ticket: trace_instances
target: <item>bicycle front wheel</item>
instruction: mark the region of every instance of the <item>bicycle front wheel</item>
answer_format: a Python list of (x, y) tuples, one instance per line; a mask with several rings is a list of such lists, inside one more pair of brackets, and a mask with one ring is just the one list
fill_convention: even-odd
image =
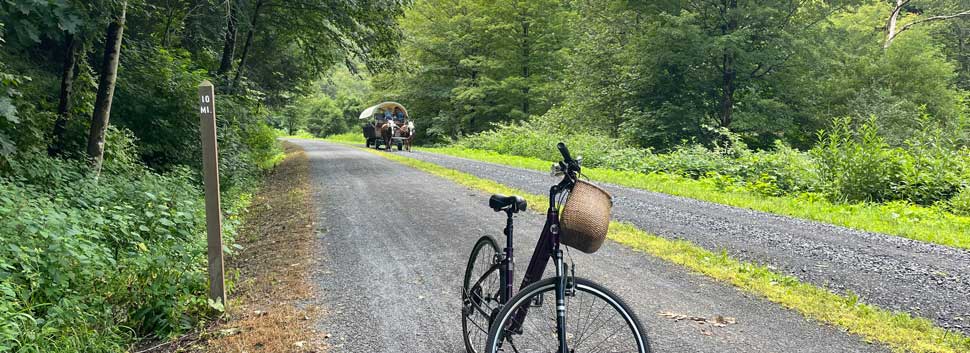
[[(620, 298), (607, 289), (586, 279), (574, 278), (574, 284), (566, 292), (566, 329), (565, 336), (569, 351), (574, 353), (595, 352), (617, 352), (650, 353), (647, 337), (637, 317)], [(547, 278), (526, 287), (510, 300), (499, 313), (490, 330), (487, 343), (487, 353), (513, 352), (524, 353), (539, 353), (560, 352), (560, 336), (558, 332), (555, 290), (556, 278)]]

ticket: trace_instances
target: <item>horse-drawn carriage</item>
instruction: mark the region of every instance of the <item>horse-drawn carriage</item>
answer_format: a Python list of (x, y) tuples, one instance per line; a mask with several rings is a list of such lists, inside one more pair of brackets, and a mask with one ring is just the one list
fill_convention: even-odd
[(414, 135), (414, 125), (403, 105), (395, 102), (385, 102), (370, 107), (364, 110), (360, 115), (359, 119), (363, 121), (363, 133), (366, 140), (366, 146), (380, 149), (383, 144), (385, 149), (390, 150), (392, 145), (396, 145), (398, 150), (406, 149), (410, 151)]

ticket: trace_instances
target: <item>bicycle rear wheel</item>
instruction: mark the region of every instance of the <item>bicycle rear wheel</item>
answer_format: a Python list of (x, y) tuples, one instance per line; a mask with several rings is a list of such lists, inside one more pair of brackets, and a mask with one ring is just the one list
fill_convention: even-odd
[[(634, 312), (617, 296), (604, 287), (583, 278), (574, 278), (574, 284), (566, 296), (566, 340), (571, 353), (600, 352), (618, 353), (622, 352), (649, 353), (650, 349), (646, 334)], [(487, 342), (486, 353), (513, 352), (523, 353), (532, 352), (559, 352), (559, 335), (557, 331), (557, 319), (555, 289), (556, 277), (544, 279), (525, 288), (512, 298), (501, 310), (493, 323)], [(523, 317), (519, 310), (528, 310)]]
[(472, 250), (466, 269), (463, 285), (462, 300), (463, 298), (462, 320), (463, 336), (467, 353), (478, 353), (483, 351), (491, 321), (498, 312), (501, 305), (499, 296), (500, 286), (500, 272), (492, 267), (495, 265), (495, 256), (500, 251), (496, 242), (491, 236), (483, 236), (476, 243)]

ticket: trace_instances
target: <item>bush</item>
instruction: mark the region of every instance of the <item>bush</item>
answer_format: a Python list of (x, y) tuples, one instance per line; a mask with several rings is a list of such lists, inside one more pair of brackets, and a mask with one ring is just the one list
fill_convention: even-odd
[(854, 129), (850, 118), (835, 119), (831, 130), (819, 134), (819, 143), (811, 152), (820, 165), (820, 173), (826, 193), (834, 200), (857, 202), (879, 202), (893, 199), (892, 185), (897, 184), (900, 173), (899, 150), (890, 147), (878, 133), (878, 128), (873, 118), (862, 124), (858, 129)]
[[(179, 167), (166, 174), (157, 174), (137, 165), (121, 165), (119, 160), (107, 160), (103, 175), (95, 179), (85, 163), (57, 160), (41, 156), (22, 157), (11, 164), (11, 174), (0, 179), (0, 351), (15, 350), (25, 352), (69, 351), (82, 352), (124, 351), (130, 338), (151, 335), (167, 337), (191, 328), (207, 308), (206, 295), (207, 284), (204, 209), (201, 192), (191, 170)], [(227, 217), (227, 227), (231, 232), (235, 218)], [(230, 210), (240, 207), (227, 197)]]
[(970, 185), (963, 187), (960, 191), (949, 200), (949, 207), (951, 211), (956, 214), (966, 216), (970, 216)]
[(575, 154), (584, 156), (584, 166), (648, 173), (666, 173), (710, 182), (720, 190), (746, 190), (770, 196), (813, 194), (823, 194), (831, 200), (843, 202), (882, 202), (899, 200), (914, 204), (929, 205), (951, 199), (970, 178), (970, 150), (957, 148), (953, 138), (924, 115), (919, 123), (920, 128), (912, 133), (903, 146), (892, 146), (882, 137), (875, 117), (856, 126), (850, 118), (835, 119), (830, 129), (819, 134), (819, 143), (809, 152), (798, 151), (778, 140), (771, 151), (749, 151), (738, 135), (725, 130), (713, 131), (720, 137), (711, 148), (698, 144), (681, 144), (664, 155), (633, 147), (617, 139), (595, 134), (562, 134), (540, 121), (500, 125), (494, 130), (467, 137), (457, 142), (460, 147), (489, 150), (500, 153), (555, 161), (561, 158), (554, 144), (564, 140)]
[(923, 205), (930, 205), (938, 201), (947, 200), (959, 190), (970, 168), (970, 164), (947, 138), (943, 130), (929, 124), (924, 120), (922, 128), (910, 139), (906, 140), (906, 148), (889, 146), (879, 134), (875, 118), (866, 121), (857, 128), (853, 128), (851, 118), (836, 119), (831, 130), (820, 135), (820, 143), (812, 150), (812, 154), (818, 162), (826, 193), (833, 199), (858, 202), (863, 201), (881, 202), (895, 200), (902, 200)]
[(561, 157), (556, 147), (557, 142), (564, 141), (574, 154), (583, 156), (584, 165), (592, 167), (604, 167), (622, 170), (634, 170), (639, 168), (643, 158), (649, 151), (629, 147), (616, 139), (604, 136), (584, 133), (568, 135), (563, 135), (549, 131), (533, 122), (499, 124), (495, 130), (473, 135), (459, 141), (458, 145), (463, 147), (489, 150), (504, 154), (537, 158), (549, 161), (559, 161)]

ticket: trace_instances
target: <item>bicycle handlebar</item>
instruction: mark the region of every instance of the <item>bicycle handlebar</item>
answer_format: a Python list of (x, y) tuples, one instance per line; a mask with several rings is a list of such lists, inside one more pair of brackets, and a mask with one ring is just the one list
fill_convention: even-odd
[(573, 161), (568, 150), (566, 146), (563, 142), (558, 142), (557, 147), (562, 155), (564, 159), (564, 160), (567, 164), (571, 164), (574, 162)]

